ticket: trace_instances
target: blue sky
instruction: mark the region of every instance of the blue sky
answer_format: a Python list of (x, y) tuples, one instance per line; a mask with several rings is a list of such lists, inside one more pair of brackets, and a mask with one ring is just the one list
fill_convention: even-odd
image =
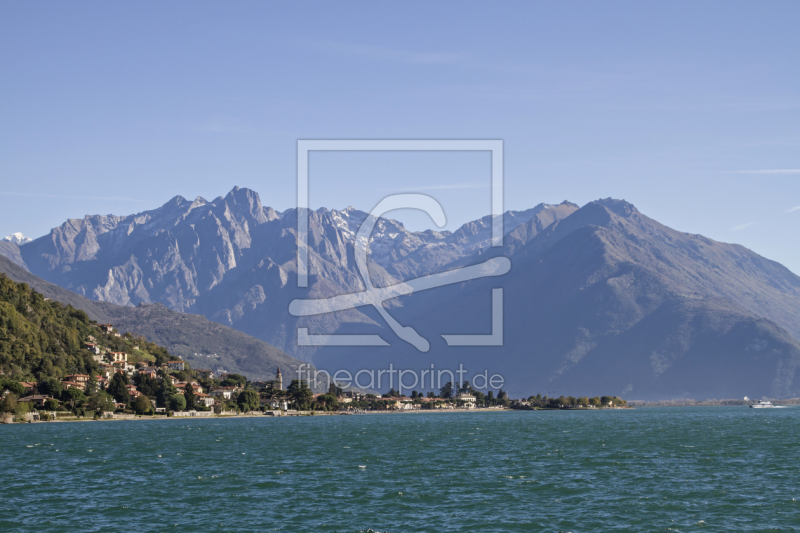
[[(506, 209), (522, 209), (544, 202), (572, 201), (581, 204), (602, 197), (624, 198), (655, 219), (677, 229), (742, 244), (800, 273), (800, 42), (798, 2), (707, 2), (481, 2), (293, 2), (143, 2), (1, 3), (0, 12), (0, 234), (19, 231), (36, 238), (68, 218), (99, 213), (129, 214), (158, 206), (176, 194), (213, 199), (237, 185), (258, 190), (264, 203), (283, 210), (294, 203), (297, 138), (484, 138), (505, 140)], [(488, 213), (488, 157), (482, 154), (396, 155), (320, 154), (312, 157), (311, 205), (369, 210), (381, 195), (422, 187), (444, 205), (450, 227)], [(417, 230), (425, 221), (400, 213), (398, 217)]]

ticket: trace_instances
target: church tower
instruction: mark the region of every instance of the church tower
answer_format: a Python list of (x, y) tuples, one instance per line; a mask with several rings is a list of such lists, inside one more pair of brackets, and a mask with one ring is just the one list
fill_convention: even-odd
[(282, 376), (279, 366), (276, 373), (276, 376), (277, 386), (279, 390), (283, 390), (283, 383)]

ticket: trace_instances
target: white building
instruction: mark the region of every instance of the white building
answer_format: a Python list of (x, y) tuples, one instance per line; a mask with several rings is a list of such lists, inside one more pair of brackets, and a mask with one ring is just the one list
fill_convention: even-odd
[(107, 356), (112, 363), (121, 362), (127, 362), (128, 356), (125, 352), (108, 352)]
[(288, 402), (285, 400), (280, 400), (274, 399), (266, 402), (266, 406), (267, 405), (274, 409), (288, 410)]
[(196, 402), (201, 404), (209, 408), (213, 407), (215, 401), (214, 397), (208, 394), (200, 393), (196, 393)]
[(476, 404), (476, 399), (473, 395), (465, 393), (460, 393), (455, 398), (456, 401), (463, 402), (465, 407), (470, 408), (474, 408)]
[(210, 395), (215, 397), (219, 397), (226, 400), (230, 400), (232, 396), (233, 391), (229, 389), (225, 388), (218, 389), (214, 389), (210, 391)]

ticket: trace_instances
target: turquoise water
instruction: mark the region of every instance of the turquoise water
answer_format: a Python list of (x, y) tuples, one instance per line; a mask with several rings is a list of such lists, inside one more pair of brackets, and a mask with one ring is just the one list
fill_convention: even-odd
[(0, 531), (282, 531), (389, 532), (628, 531), (792, 531), (800, 528), (800, 408), (758, 410), (736, 407), (559, 412), (438, 413), (290, 418), (263, 418), (22, 424), (0, 426)]

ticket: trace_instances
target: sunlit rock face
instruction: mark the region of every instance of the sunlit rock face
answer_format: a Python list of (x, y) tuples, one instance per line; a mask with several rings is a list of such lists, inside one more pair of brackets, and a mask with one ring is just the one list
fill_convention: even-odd
[[(500, 278), (473, 281), (387, 301), (383, 304), (402, 324), (413, 326), (432, 343), (424, 362), (485, 366), (487, 362), (506, 373), (513, 387), (570, 393), (665, 397), (800, 394), (794, 372), (800, 361), (800, 279), (785, 268), (738, 245), (719, 243), (702, 236), (678, 232), (645, 216), (628, 202), (606, 198), (580, 207), (569, 202), (504, 213), (504, 246), (491, 248), (491, 216), (469, 222), (453, 232), (410, 232), (398, 221), (380, 218), (368, 242), (357, 233), (368, 214), (353, 208), (309, 211), (309, 287), (297, 288), (297, 209), (280, 212), (264, 206), (255, 191), (237, 188), (213, 201), (176, 197), (157, 209), (127, 216), (92, 216), (68, 221), (41, 238), (20, 245), (10, 241), (0, 241), (0, 253), (38, 276), (91, 298), (126, 305), (157, 302), (175, 310), (199, 314), (269, 342), (296, 357), (330, 368), (368, 368), (399, 361), (419, 361), (420, 353), (396, 337), (373, 307), (365, 307), (301, 318), (288, 314), (289, 303), (296, 298), (321, 298), (365, 290), (353, 253), (369, 245), (371, 282), (377, 288), (476, 263), (501, 254), (511, 259), (511, 272)], [(440, 335), (456, 333), (488, 333), (490, 288), (504, 288), (504, 345), (497, 348), (448, 350)], [(379, 334), (392, 346), (376, 350), (314, 348), (297, 346), (297, 327), (307, 327), (310, 334)]]

